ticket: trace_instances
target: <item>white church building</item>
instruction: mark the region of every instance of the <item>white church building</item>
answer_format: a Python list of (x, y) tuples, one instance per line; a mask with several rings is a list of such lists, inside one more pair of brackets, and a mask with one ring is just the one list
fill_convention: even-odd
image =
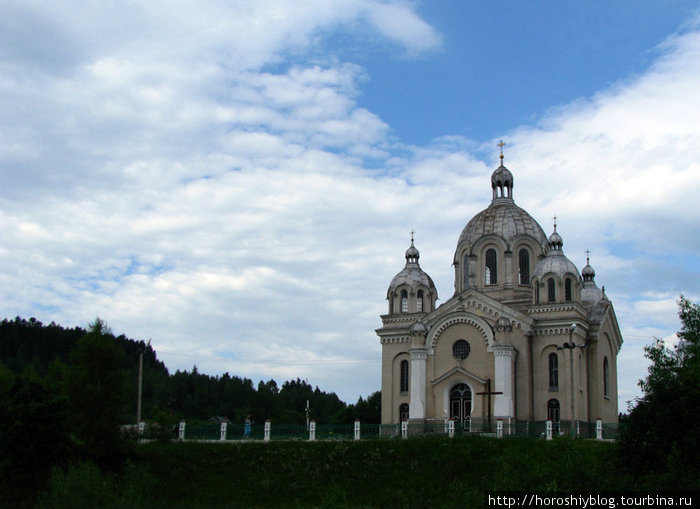
[(452, 419), (459, 423), (500, 419), (507, 421), (573, 421), (614, 423), (618, 421), (617, 394), (617, 356), (623, 341), (612, 304), (595, 282), (595, 272), (588, 262), (581, 272), (563, 252), (563, 239), (556, 230), (548, 237), (534, 218), (513, 200), (513, 175), (504, 165), (501, 153), (501, 164), (491, 176), (492, 201), (489, 206), (471, 219), (460, 233), (454, 255), (454, 294), (437, 308), (438, 292), (430, 276), (421, 269), (414, 239), (405, 254), (405, 266), (392, 280), (387, 291), (388, 309), (377, 332), (382, 345), (381, 403), (382, 425), (401, 422), (422, 423)]

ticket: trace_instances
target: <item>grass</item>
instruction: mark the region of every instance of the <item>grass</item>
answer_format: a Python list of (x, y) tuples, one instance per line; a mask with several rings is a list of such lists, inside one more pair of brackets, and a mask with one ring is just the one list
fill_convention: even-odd
[(293, 441), (214, 444), (200, 443), (150, 443), (139, 446), (131, 462), (120, 475), (102, 474), (92, 464), (78, 464), (65, 471), (54, 471), (50, 490), (40, 498), (39, 507), (242, 508), (421, 508), (482, 507), (485, 492), (523, 490), (542, 492), (623, 490), (631, 486), (630, 478), (610, 474), (616, 467), (616, 444), (584, 440), (560, 439), (552, 441), (524, 439), (496, 439), (473, 437), (451, 439), (439, 437), (365, 441)]

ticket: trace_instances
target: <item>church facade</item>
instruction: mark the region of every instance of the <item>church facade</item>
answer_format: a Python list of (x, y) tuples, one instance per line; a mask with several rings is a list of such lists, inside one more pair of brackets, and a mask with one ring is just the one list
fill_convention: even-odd
[(500, 165), (491, 176), (492, 202), (466, 224), (457, 243), (453, 261), (455, 280), (453, 296), (437, 308), (438, 292), (430, 276), (421, 269), (414, 239), (405, 254), (405, 267), (393, 278), (387, 293), (388, 313), (381, 316), (383, 326), (376, 330), (382, 345), (382, 425), (404, 421), (415, 423), (452, 419), (461, 423), (502, 419), (506, 421), (551, 421), (617, 422), (617, 356), (623, 342), (612, 304), (595, 282), (595, 272), (588, 262), (581, 272), (563, 253), (563, 239), (555, 229), (548, 238), (540, 225), (513, 200), (513, 174), (503, 166), (503, 154)]

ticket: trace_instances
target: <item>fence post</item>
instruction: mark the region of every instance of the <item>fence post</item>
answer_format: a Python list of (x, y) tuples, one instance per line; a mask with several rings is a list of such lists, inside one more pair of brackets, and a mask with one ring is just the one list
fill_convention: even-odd
[(354, 426), (354, 440), (360, 440), (361, 436), (361, 429), (360, 420), (356, 418)]
[(309, 426), (309, 441), (315, 441), (316, 429), (316, 425), (315, 420), (311, 420)]
[(551, 420), (547, 420), (546, 423), (546, 439), (548, 440), (552, 440), (553, 429), (552, 422)]
[(405, 421), (405, 420), (401, 422), (401, 433), (403, 439), (407, 438), (408, 430), (408, 421)]
[(226, 422), (222, 422), (221, 424), (220, 433), (220, 439), (221, 441), (225, 441), (226, 440), (227, 430), (227, 424)]
[(266, 442), (270, 441), (271, 429), (271, 422), (268, 418), (265, 422), (264, 429), (264, 441)]
[(453, 419), (449, 419), (448, 422), (448, 436), (451, 438), (453, 438), (455, 433), (455, 423)]
[(145, 421), (140, 421), (138, 424), (138, 435), (141, 436), (144, 434), (145, 430)]
[(596, 439), (598, 440), (602, 440), (603, 438), (603, 422), (601, 418), (596, 419)]
[(497, 432), (496, 434), (497, 438), (503, 438), (503, 421), (500, 417), (497, 421)]
[(178, 432), (178, 436), (179, 440), (184, 440), (185, 438), (185, 429), (186, 425), (185, 421), (180, 421), (179, 426)]

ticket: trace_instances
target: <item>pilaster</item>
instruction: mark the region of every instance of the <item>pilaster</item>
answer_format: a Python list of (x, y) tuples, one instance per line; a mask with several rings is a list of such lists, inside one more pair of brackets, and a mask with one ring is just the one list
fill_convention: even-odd
[(514, 402), (513, 395), (514, 384), (513, 369), (514, 365), (515, 351), (512, 345), (499, 344), (493, 346), (492, 350), (494, 357), (495, 391), (503, 394), (495, 394), (494, 413), (495, 418), (514, 418)]
[(410, 355), (411, 368), (410, 389), (409, 416), (409, 420), (420, 419), (425, 419), (426, 405), (426, 366), (428, 353), (426, 348), (414, 348), (409, 351)]

